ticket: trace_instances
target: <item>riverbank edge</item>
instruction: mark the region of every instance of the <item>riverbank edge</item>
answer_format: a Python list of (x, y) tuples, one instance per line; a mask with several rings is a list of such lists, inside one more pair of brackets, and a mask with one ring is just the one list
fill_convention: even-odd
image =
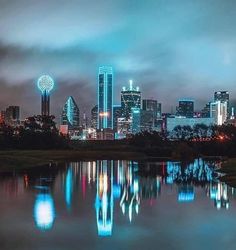
[(123, 151), (117, 151), (113, 150), (109, 151), (105, 150), (10, 150), (6, 151), (0, 151), (0, 171), (10, 169), (14, 169), (34, 167), (45, 165), (51, 163), (57, 163), (71, 161), (83, 161), (106, 160), (133, 160), (142, 161), (148, 158), (146, 154), (141, 152)]
[[(83, 161), (106, 160), (123, 160), (146, 161), (169, 161), (167, 160), (176, 161), (186, 161), (186, 159), (182, 159), (170, 157), (158, 157), (147, 155), (146, 153), (137, 151), (128, 151), (106, 150), (9, 150), (5, 151), (0, 151), (0, 171), (14, 169), (34, 167), (45, 165), (51, 163), (57, 163), (69, 161)], [(206, 157), (202, 156), (200, 157), (209, 160), (217, 158), (219, 159), (224, 158), (213, 156), (212, 157), (206, 156)]]

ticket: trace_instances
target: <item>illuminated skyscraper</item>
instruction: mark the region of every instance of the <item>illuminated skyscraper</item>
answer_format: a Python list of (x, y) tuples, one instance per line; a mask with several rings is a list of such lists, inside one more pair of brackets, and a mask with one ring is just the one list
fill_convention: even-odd
[(218, 91), (214, 93), (214, 100), (215, 102), (220, 101), (221, 103), (225, 103), (226, 101), (227, 105), (227, 116), (229, 119), (230, 115), (229, 99), (229, 92), (227, 91)]
[(99, 67), (98, 82), (98, 125), (97, 129), (103, 129), (108, 128), (113, 129), (113, 72), (112, 67), (102, 66), (104, 67)]
[(73, 97), (71, 95), (66, 102), (63, 108), (62, 114), (61, 117), (61, 124), (64, 125), (68, 125), (68, 127), (73, 129), (74, 128), (78, 128), (80, 124), (80, 112), (78, 107)]
[(131, 79), (129, 83), (129, 88), (123, 87), (121, 93), (121, 102), (122, 116), (128, 120), (131, 116), (131, 109), (134, 108), (141, 108), (141, 93), (139, 89), (139, 87), (134, 88), (133, 86), (133, 82)]
[(54, 83), (53, 79), (50, 76), (46, 75), (42, 75), (38, 80), (37, 85), (42, 94), (41, 99), (41, 112), (42, 116), (49, 116), (50, 114), (50, 92), (53, 88), (54, 87)]
[(214, 119), (214, 123), (217, 125), (221, 125), (225, 123), (227, 119), (227, 102), (215, 101), (217, 102), (211, 102), (210, 105), (210, 117)]
[(135, 134), (140, 132), (140, 126), (141, 114), (141, 110), (138, 108), (132, 108), (131, 110), (132, 114), (131, 112), (132, 116), (132, 133)]

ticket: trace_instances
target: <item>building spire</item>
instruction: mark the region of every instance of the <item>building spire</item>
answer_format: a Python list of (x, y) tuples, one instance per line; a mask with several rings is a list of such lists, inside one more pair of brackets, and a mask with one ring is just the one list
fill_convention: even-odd
[(133, 80), (129, 80), (130, 88), (130, 90), (133, 90)]

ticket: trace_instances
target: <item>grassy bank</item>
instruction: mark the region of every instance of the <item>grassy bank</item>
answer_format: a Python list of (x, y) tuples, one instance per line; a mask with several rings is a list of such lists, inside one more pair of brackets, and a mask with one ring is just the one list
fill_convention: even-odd
[(18, 168), (38, 166), (50, 163), (51, 162), (75, 161), (90, 160), (98, 160), (107, 159), (116, 160), (120, 159), (127, 160), (142, 160), (146, 158), (146, 156), (144, 153), (127, 151), (112, 151), (106, 150), (108, 151), (100, 150), (102, 151), (96, 150), (17, 150), (13, 151), (0, 151), (0, 171), (11, 168)]

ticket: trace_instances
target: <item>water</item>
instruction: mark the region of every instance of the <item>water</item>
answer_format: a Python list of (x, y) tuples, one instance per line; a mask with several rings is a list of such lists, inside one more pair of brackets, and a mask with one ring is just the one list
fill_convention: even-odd
[(142, 163), (127, 161), (104, 161), (67, 163), (57, 166), (48, 166), (4, 173), (0, 173), (0, 250), (31, 249), (56, 250), (83, 249), (236, 249), (236, 190), (223, 183), (218, 182), (215, 169), (220, 167), (220, 162), (207, 163), (199, 159), (189, 164), (181, 164), (177, 162), (160, 162)]

